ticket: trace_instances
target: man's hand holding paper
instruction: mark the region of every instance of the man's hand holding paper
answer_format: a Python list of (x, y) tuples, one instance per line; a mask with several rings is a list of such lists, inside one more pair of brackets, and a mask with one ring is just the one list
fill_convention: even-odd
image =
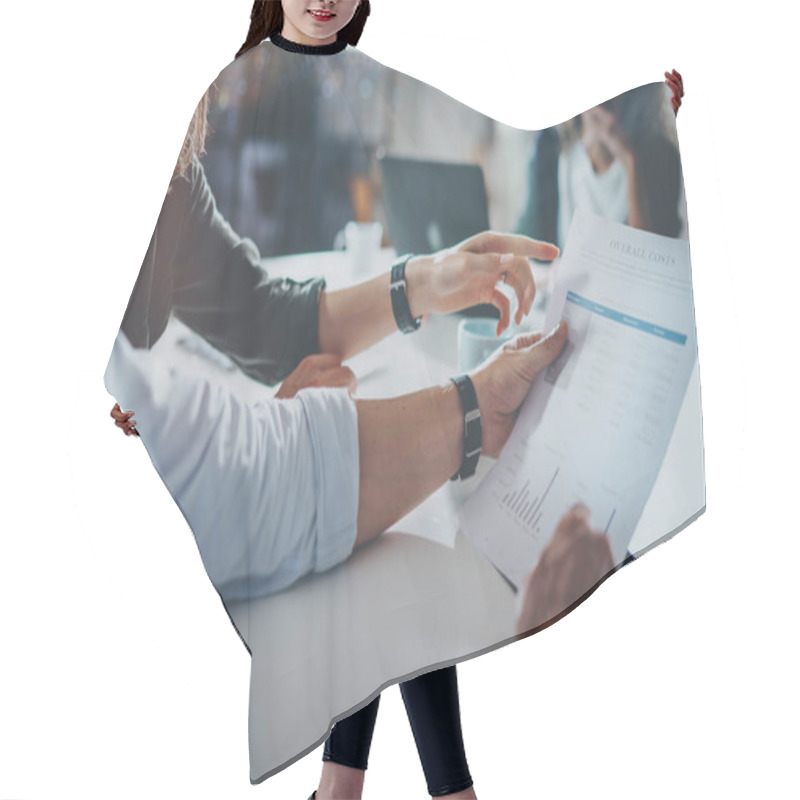
[(545, 323), (548, 330), (561, 318), (569, 324), (568, 340), (559, 356), (537, 377), (495, 465), (461, 509), (461, 531), (518, 587), (534, 567), (568, 510), (578, 503), (587, 506), (599, 531), (608, 535), (615, 564), (621, 563), (660, 470), (697, 357), (688, 242), (647, 232), (577, 210), (574, 214)]

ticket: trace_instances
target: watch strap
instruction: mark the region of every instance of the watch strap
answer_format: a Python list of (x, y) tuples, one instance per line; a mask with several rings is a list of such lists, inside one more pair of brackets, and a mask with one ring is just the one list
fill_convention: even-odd
[(404, 333), (411, 333), (417, 330), (421, 324), (422, 317), (413, 318), (411, 313), (407, 293), (407, 284), (405, 278), (405, 271), (406, 263), (413, 257), (413, 253), (407, 253), (399, 258), (392, 264), (390, 285), (389, 289), (394, 316), (399, 329)]
[(481, 417), (474, 385), (468, 375), (464, 374), (449, 379), (457, 386), (464, 416), (463, 451), (462, 463), (458, 472), (451, 476), (451, 481), (459, 478), (463, 480), (473, 475), (482, 450), (482, 428)]

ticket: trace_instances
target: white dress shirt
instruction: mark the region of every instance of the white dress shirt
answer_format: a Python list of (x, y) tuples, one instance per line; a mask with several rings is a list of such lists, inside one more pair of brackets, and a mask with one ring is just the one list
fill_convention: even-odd
[(124, 410), (133, 410), (141, 439), (161, 477), (193, 531), (208, 575), (224, 600), (234, 600), (281, 591), (309, 572), (322, 572), (345, 560), (352, 552), (356, 536), (359, 478), (358, 426), (355, 401), (346, 387), (308, 387), (289, 399), (275, 399), (265, 386), (264, 399), (244, 400), (229, 386), (213, 379), (183, 373), (158, 358), (151, 350), (134, 348), (120, 330), (104, 377), (105, 385)]

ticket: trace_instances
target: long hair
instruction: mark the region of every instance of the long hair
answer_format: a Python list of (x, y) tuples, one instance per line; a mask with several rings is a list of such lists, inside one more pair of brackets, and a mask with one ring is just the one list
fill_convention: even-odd
[[(640, 86), (598, 105), (615, 112), (622, 128), (629, 137), (661, 134), (674, 141), (674, 115), (669, 104), (665, 102), (665, 84), (661, 82)], [(562, 151), (569, 149), (582, 135), (581, 115), (557, 125)]]
[[(251, 13), (250, 27), (245, 41), (236, 54), (235, 60), (275, 33), (282, 31), (284, 23), (283, 9), (280, 0), (255, 0)], [(205, 153), (205, 143), (209, 130), (207, 118), (210, 92), (213, 88), (213, 84), (204, 94), (197, 106), (190, 123), (170, 183), (186, 173), (195, 156), (200, 157)], [(353, 17), (337, 34), (337, 40), (345, 39), (349, 45), (355, 46), (359, 40), (370, 11), (370, 0), (360, 0)]]
[(176, 178), (185, 174), (196, 154), (199, 159), (205, 152), (205, 143), (209, 128), (207, 117), (209, 102), (209, 97), (213, 84), (203, 95), (197, 106), (189, 125), (168, 189), (168, 194), (171, 189), (172, 183)]
[[(255, 0), (251, 13), (251, 25), (245, 41), (237, 53), (237, 58), (258, 44), (266, 38), (283, 29), (284, 19), (282, 4), (279, 0)], [(370, 5), (369, 0), (361, 0), (351, 21), (338, 32), (337, 39), (345, 39), (350, 45), (355, 46), (358, 42), (370, 11)]]

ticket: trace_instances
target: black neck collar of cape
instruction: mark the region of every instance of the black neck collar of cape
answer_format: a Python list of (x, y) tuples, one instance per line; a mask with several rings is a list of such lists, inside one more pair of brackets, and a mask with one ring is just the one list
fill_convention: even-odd
[(301, 44), (290, 40), (282, 36), (279, 32), (275, 32), (270, 37), (271, 42), (277, 46), (283, 49), (291, 52), (315, 55), (330, 55), (340, 52), (346, 48), (348, 44), (347, 40), (343, 38), (339, 38), (335, 41), (331, 43), (322, 45), (313, 45)]

